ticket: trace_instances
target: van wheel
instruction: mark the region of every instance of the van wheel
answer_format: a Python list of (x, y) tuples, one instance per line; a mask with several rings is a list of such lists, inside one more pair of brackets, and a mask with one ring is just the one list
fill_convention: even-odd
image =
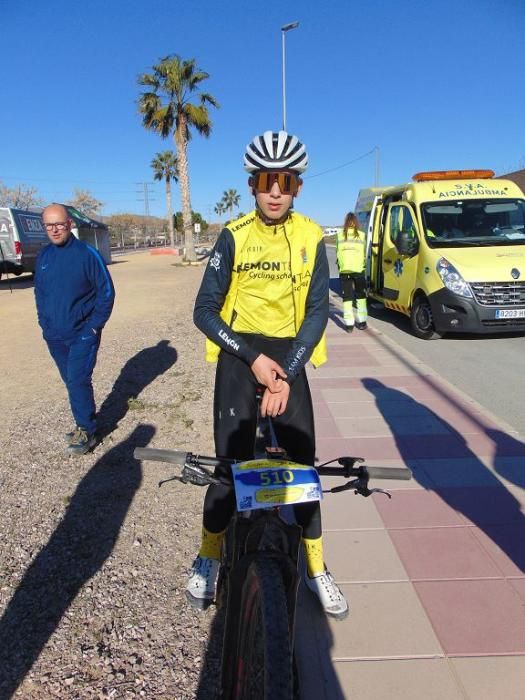
[(418, 296), (414, 301), (411, 310), (410, 320), (412, 329), (415, 335), (419, 338), (427, 340), (438, 339), (443, 336), (435, 330), (431, 308), (430, 304), (427, 298), (423, 296)]

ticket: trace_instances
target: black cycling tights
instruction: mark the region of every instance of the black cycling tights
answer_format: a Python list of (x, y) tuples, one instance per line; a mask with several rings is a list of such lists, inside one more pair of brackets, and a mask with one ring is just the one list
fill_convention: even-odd
[[(229, 457), (240, 460), (253, 459), (258, 409), (256, 396), (257, 382), (247, 363), (228, 353), (221, 350), (216, 371), (214, 405), (214, 432), (216, 456)], [(283, 415), (272, 419), (273, 425), (279, 446), (285, 449), (290, 459), (305, 464), (313, 465), (315, 456), (314, 424), (311, 397), (305, 371), (303, 370), (292, 385), (286, 410)], [(209, 532), (218, 533), (226, 528), (235, 510), (235, 498), (233, 487), (210, 485), (207, 490), (204, 503), (204, 526)], [(314, 540), (322, 535), (320, 505), (318, 501), (294, 506), (295, 519), (303, 529), (303, 537)], [(282, 363), (291, 343), (289, 339), (269, 339), (261, 336), (242, 334), (244, 338), (254, 347), (278, 362)], [(217, 468), (216, 474), (225, 475), (230, 471)]]

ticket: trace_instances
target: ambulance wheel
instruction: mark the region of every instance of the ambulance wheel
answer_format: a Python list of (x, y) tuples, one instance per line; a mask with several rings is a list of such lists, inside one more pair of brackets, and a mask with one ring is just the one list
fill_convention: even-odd
[(425, 340), (429, 340), (441, 338), (443, 336), (435, 330), (431, 308), (429, 301), (425, 296), (422, 295), (415, 298), (412, 306), (410, 318), (412, 330), (417, 337)]

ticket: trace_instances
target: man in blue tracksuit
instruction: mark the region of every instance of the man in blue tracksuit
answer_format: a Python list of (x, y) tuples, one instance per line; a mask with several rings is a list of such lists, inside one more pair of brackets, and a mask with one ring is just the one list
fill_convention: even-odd
[(42, 219), (51, 243), (42, 249), (37, 260), (35, 276), (35, 294), (38, 320), (49, 349), (68, 391), (71, 410), (76, 423), (76, 430), (65, 435), (70, 454), (86, 454), (96, 443), (95, 405), (92, 378), (101, 338), (101, 332), (111, 313), (115, 294), (113, 284), (104, 260), (96, 249), (77, 239), (72, 233), (72, 222), (65, 207), (59, 204), (52, 204), (43, 210)]

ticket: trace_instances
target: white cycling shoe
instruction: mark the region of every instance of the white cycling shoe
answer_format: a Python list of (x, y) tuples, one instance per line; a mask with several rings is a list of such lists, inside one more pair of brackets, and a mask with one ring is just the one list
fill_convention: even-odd
[(190, 605), (195, 608), (201, 610), (205, 610), (212, 604), (215, 597), (215, 588), (220, 562), (217, 560), (198, 555), (192, 565), (186, 589), (186, 597)]
[(305, 583), (310, 590), (317, 595), (326, 614), (335, 619), (341, 620), (347, 617), (349, 610), (348, 604), (344, 596), (329, 571), (327, 569), (322, 573), (310, 578), (308, 574), (305, 575)]

